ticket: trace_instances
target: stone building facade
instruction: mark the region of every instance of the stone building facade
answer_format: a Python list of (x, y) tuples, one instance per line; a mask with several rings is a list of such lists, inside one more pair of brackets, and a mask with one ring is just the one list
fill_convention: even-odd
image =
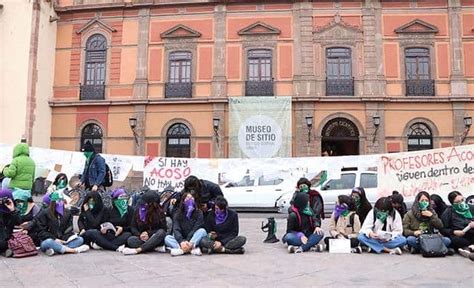
[(77, 150), (84, 141), (91, 140), (104, 153), (215, 158), (228, 156), (228, 97), (242, 97), (254, 95), (292, 96), (293, 118), (293, 134), (292, 156), (316, 156), (327, 150), (335, 155), (382, 153), (432, 148), (474, 143), (474, 133), (470, 129), (474, 108), (474, 0), (320, 1), (178, 1), (127, 0), (123, 1), (91, 0), (59, 0), (55, 3), (58, 17), (53, 97), (49, 102), (52, 109), (51, 148)]

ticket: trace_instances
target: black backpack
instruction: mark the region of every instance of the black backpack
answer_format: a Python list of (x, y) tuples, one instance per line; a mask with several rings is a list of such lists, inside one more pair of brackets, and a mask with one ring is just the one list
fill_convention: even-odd
[(44, 177), (39, 177), (34, 180), (32, 188), (32, 195), (43, 195), (45, 194), (47, 189), (45, 181), (46, 181), (46, 178)]
[(104, 179), (102, 183), (102, 186), (107, 187), (111, 187), (113, 184), (113, 175), (107, 163), (105, 164), (106, 172), (105, 170), (105, 175)]

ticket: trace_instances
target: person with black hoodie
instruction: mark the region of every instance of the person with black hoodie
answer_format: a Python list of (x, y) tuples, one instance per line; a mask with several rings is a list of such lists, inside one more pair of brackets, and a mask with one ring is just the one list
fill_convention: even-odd
[(391, 199), (393, 208), (397, 210), (402, 218), (403, 220), (403, 218), (407, 212), (407, 207), (404, 201), (404, 197), (397, 191), (393, 191), (391, 196), (388, 197)]
[(245, 251), (243, 247), (246, 242), (246, 238), (243, 236), (239, 236), (239, 222), (238, 215), (235, 211), (228, 208), (228, 202), (224, 197), (218, 196), (216, 199), (213, 212), (208, 214), (205, 220), (205, 229), (209, 232), (207, 237), (202, 238), (200, 245), (203, 251), (209, 254), (214, 252), (232, 254), (243, 254)]
[(359, 217), (361, 223), (364, 223), (365, 219), (366, 218), (368, 213), (372, 210), (372, 206), (368, 200), (366, 196), (365, 189), (362, 187), (354, 187), (352, 191), (351, 196), (354, 200), (354, 201), (356, 208), (356, 212)]
[(130, 231), (130, 226), (132, 222), (133, 214), (133, 208), (128, 205), (128, 198), (124, 189), (118, 188), (112, 192), (112, 207), (106, 210), (104, 218), (104, 222), (100, 225), (99, 229), (90, 230), (86, 232), (90, 239), (92, 248), (96, 250), (103, 249), (113, 251), (118, 251), (123, 250), (127, 241), (132, 235)]
[(197, 202), (197, 207), (205, 213), (206, 213), (213, 207), (215, 200), (218, 196), (224, 196), (221, 189), (219, 185), (207, 180), (197, 178), (196, 176), (190, 175), (185, 179), (183, 191), (175, 196), (175, 199), (172, 200), (171, 204), (178, 206), (181, 204), (177, 202), (182, 198), (183, 193), (187, 192), (193, 194), (196, 202)]
[[(442, 234), (451, 238), (451, 246), (456, 250), (461, 249), (466, 250), (469, 246), (474, 244), (474, 207), (470, 206), (464, 202), (464, 197), (459, 191), (453, 191), (448, 194), (448, 199), (452, 206), (447, 208), (444, 212), (441, 218), (443, 222), (444, 226), (441, 230)], [(462, 231), (468, 226), (471, 228), (466, 232)]]
[(20, 224), (20, 218), (14, 204), (12, 193), (10, 189), (1, 189), (0, 192), (0, 253), (5, 253), (5, 257), (10, 257), (14, 254), (8, 247), (8, 241), (13, 233), (14, 226)]
[(80, 232), (84, 239), (84, 242), (89, 245), (91, 242), (91, 235), (95, 229), (100, 229), (100, 225), (105, 222), (106, 212), (103, 203), (101, 195), (96, 191), (91, 191), (85, 197), (82, 205), (78, 223)]
[(438, 216), (441, 217), (448, 206), (440, 196), (436, 194), (431, 194), (431, 206)]
[(82, 245), (84, 241), (82, 237), (73, 233), (72, 216), (68, 208), (66, 208), (62, 194), (61, 194), (56, 191), (49, 195), (50, 201), (49, 207), (41, 211), (37, 218), (38, 228), (38, 235), (41, 241), (40, 249), (47, 255), (51, 256), (58, 253), (60, 254), (69, 253), (81, 253), (89, 250), (89, 245)]
[[(412, 255), (420, 252), (419, 236), (423, 234), (432, 234), (436, 232), (435, 229), (438, 230), (443, 228), (443, 223), (431, 206), (429, 193), (425, 191), (421, 191), (416, 196), (410, 211), (407, 212), (403, 218), (403, 226), (404, 234), (407, 238), (407, 243), (410, 248)], [(449, 247), (451, 240), (447, 237), (443, 237), (442, 239), (446, 247)], [(450, 255), (454, 254), (451, 248)]]
[(190, 253), (197, 256), (203, 255), (200, 249), (200, 243), (203, 238), (207, 236), (207, 232), (203, 227), (204, 225), (203, 212), (200, 210), (193, 194), (186, 192), (184, 192), (180, 200), (180, 205), (178, 210), (173, 217), (173, 222), (172, 235), (167, 235), (165, 239), (166, 247), (170, 248), (172, 257)]
[[(325, 218), (324, 213), (324, 202), (322, 197), (319, 192), (311, 188), (311, 182), (306, 178), (300, 178), (297, 183), (297, 189), (294, 193), (290, 204), (293, 204), (295, 197), (297, 193), (307, 193), (309, 196), (309, 201), (308, 206), (312, 209), (315, 221), (318, 223), (315, 223), (319, 226), (321, 225), (321, 221)], [(291, 210), (291, 206), (289, 209)]]
[(126, 255), (132, 255), (154, 251), (161, 252), (166, 252), (164, 245), (164, 241), (166, 234), (167, 225), (164, 213), (160, 205), (160, 199), (157, 193), (150, 191), (146, 191), (138, 202), (134, 214), (131, 224), (131, 230), (132, 236), (128, 238), (127, 243), (128, 248), (119, 248), (119, 251)]
[(324, 236), (324, 232), (320, 227), (315, 218), (312, 209), (308, 207), (309, 199), (309, 195), (306, 193), (296, 193), (287, 221), (287, 230), (282, 241), (288, 244), (288, 253), (299, 253), (308, 251), (313, 248), (317, 252), (321, 252), (325, 249), (323, 244), (318, 244)]

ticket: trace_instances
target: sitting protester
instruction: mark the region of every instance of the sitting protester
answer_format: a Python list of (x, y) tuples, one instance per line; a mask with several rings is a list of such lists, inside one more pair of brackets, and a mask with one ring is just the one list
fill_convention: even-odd
[(10, 189), (1, 189), (0, 192), (0, 253), (5, 253), (4, 255), (7, 257), (11, 257), (13, 254), (12, 250), (9, 249), (8, 244), (8, 240), (12, 237), (14, 227), (20, 223), (20, 218), (14, 204), (12, 193)]
[(308, 209), (309, 197), (308, 193), (296, 193), (291, 209), (291, 213), (289, 213), (287, 223), (287, 230), (285, 235), (283, 238), (283, 243), (288, 243), (288, 253), (299, 253), (308, 251), (313, 248), (314, 251), (321, 252), (325, 249), (323, 244), (318, 244), (324, 236), (324, 232), (316, 222), (312, 209)]
[(359, 232), (361, 228), (359, 217), (355, 211), (355, 207), (354, 200), (350, 196), (344, 195), (339, 195), (335, 207), (335, 209), (331, 216), (329, 223), (329, 232), (331, 236), (324, 239), (326, 245), (326, 249), (329, 251), (330, 239), (349, 239), (352, 248), (351, 253), (361, 253), (362, 251), (357, 238)]
[[(448, 199), (452, 206), (447, 208), (444, 212), (441, 218), (444, 226), (442, 230), (443, 235), (451, 238), (451, 245), (455, 250), (462, 249), (466, 250), (467, 247), (474, 244), (474, 208), (465, 203), (463, 195), (457, 191), (453, 191), (448, 194)], [(466, 233), (465, 229), (469, 229)]]
[(368, 200), (366, 196), (365, 189), (362, 187), (357, 187), (352, 190), (351, 196), (354, 200), (357, 216), (358, 214), (361, 223), (363, 223), (368, 213), (372, 210), (372, 206)]
[(369, 247), (369, 252), (374, 251), (375, 253), (379, 253), (383, 252), (391, 254), (401, 255), (402, 253), (401, 247), (403, 247), (406, 243), (406, 238), (402, 235), (403, 231), (402, 220), (399, 214), (392, 206), (391, 200), (387, 197), (382, 197), (375, 202), (375, 207), (368, 213), (359, 234), (358, 239), (361, 243)]
[(20, 222), (17, 228), (23, 229), (24, 233), (28, 234), (32, 239), (36, 246), (40, 246), (40, 241), (38, 235), (38, 228), (35, 221), (35, 218), (41, 210), (39, 206), (34, 203), (31, 194), (31, 192), (27, 190), (15, 189), (12, 194), (15, 204), (19, 211)]
[(47, 192), (51, 192), (50, 193), (60, 189), (64, 189), (68, 187), (68, 179), (67, 175), (63, 173), (59, 173), (55, 178), (55, 179), (48, 188), (47, 191)]
[(70, 211), (66, 208), (62, 194), (56, 191), (50, 194), (50, 202), (49, 207), (41, 212), (38, 216), (37, 222), (38, 224), (38, 235), (41, 241), (40, 249), (47, 255), (51, 256), (58, 253), (60, 254), (69, 253), (81, 253), (89, 250), (89, 245), (83, 245), (84, 239), (73, 232), (72, 217)]
[(431, 202), (431, 206), (438, 216), (441, 217), (446, 209), (448, 208), (448, 206), (440, 196), (436, 194), (431, 194), (433, 195), (430, 195)]
[(190, 175), (185, 179), (184, 186), (184, 192), (188, 192), (192, 194), (196, 203), (197, 203), (197, 207), (203, 211), (203, 213), (207, 213), (207, 211), (213, 207), (215, 200), (218, 196), (223, 196), (222, 190), (221, 190), (219, 185), (210, 181), (202, 179), (197, 178), (196, 176)]
[(83, 203), (79, 217), (79, 222), (78, 222), (80, 233), (84, 239), (84, 243), (89, 245), (91, 241), (90, 237), (90, 233), (95, 233), (91, 231), (96, 229), (100, 229), (100, 225), (105, 222), (105, 216), (106, 212), (103, 203), (101, 195), (96, 191), (94, 192), (89, 192), (86, 196)]
[(239, 236), (239, 223), (238, 214), (234, 211), (228, 208), (227, 200), (223, 196), (218, 196), (215, 201), (213, 212), (208, 214), (205, 220), (205, 228), (208, 232), (208, 237), (204, 237), (201, 241), (201, 247), (204, 252), (210, 253), (214, 252), (232, 254), (243, 254), (245, 251), (243, 247), (246, 242), (246, 238), (243, 236)]
[(309, 200), (308, 207), (312, 209), (314, 217), (314, 219), (318, 222), (316, 226), (320, 226), (323, 218), (324, 220), (324, 204), (323, 199), (319, 192), (315, 190), (311, 189), (311, 182), (306, 178), (300, 178), (297, 183), (297, 189), (294, 193), (290, 204), (293, 204), (295, 197), (297, 193), (307, 193), (309, 196)]
[(207, 236), (207, 232), (203, 227), (204, 225), (203, 214), (195, 200), (194, 195), (186, 191), (182, 196), (180, 202), (180, 206), (173, 218), (173, 224), (172, 235), (167, 235), (165, 239), (166, 247), (170, 248), (172, 257), (190, 253), (197, 256), (203, 255), (200, 249), (200, 243), (203, 238)]
[(164, 245), (164, 238), (165, 240), (167, 226), (165, 216), (159, 202), (159, 197), (154, 191), (147, 191), (141, 198), (137, 204), (131, 224), (131, 231), (133, 236), (129, 237), (127, 241), (128, 248), (119, 247), (119, 250), (125, 255), (131, 255), (154, 251), (162, 252), (166, 252)]
[(393, 208), (397, 210), (399, 213), (402, 219), (407, 212), (407, 207), (405, 203), (404, 202), (404, 197), (397, 191), (393, 191), (391, 196), (388, 197), (391, 199), (391, 200)]
[[(436, 232), (435, 229), (443, 229), (443, 223), (431, 206), (430, 201), (430, 195), (426, 191), (421, 191), (416, 196), (410, 211), (406, 213), (403, 219), (403, 228), (404, 234), (407, 238), (407, 243), (412, 254), (419, 253), (420, 251), (419, 236), (423, 234), (432, 234)], [(443, 237), (443, 241), (446, 247), (449, 247), (451, 242), (449, 238)], [(454, 251), (451, 252), (453, 255)]]
[(92, 248), (98, 250), (102, 249), (114, 251), (118, 251), (120, 246), (125, 245), (128, 239), (132, 235), (130, 231), (130, 226), (132, 222), (133, 214), (133, 209), (128, 204), (128, 198), (124, 189), (118, 188), (112, 194), (112, 200), (113, 206), (106, 211), (106, 215), (104, 218), (104, 223), (100, 224), (100, 229), (96, 229), (86, 232), (90, 239)]

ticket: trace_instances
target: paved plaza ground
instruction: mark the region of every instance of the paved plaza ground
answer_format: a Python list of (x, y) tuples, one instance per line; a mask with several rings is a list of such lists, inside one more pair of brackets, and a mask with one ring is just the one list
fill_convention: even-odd
[[(457, 255), (439, 259), (424, 258), (419, 255), (377, 255), (365, 253), (361, 255), (320, 253), (288, 254), (286, 248), (282, 243), (262, 244), (265, 235), (260, 229), (261, 221), (270, 214), (240, 214), (240, 229), (242, 234), (248, 237), (245, 255), (205, 255), (200, 257), (191, 255), (172, 257), (168, 254), (151, 253), (142, 255), (124, 256), (117, 252), (91, 251), (78, 255), (68, 255), (48, 257), (43, 254), (39, 256), (25, 259), (0, 258), (0, 287), (171, 287), (293, 287), (322, 286), (393, 287), (418, 286), (435, 287), (474, 287), (474, 262)], [(285, 216), (278, 214), (278, 237), (281, 238), (286, 228)]]

